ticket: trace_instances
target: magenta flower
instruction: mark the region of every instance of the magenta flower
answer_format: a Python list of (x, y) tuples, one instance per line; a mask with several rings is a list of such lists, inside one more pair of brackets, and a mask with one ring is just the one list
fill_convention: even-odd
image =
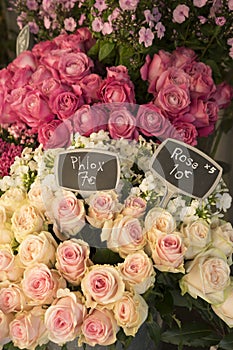
[(232, 45), (233, 47), (233, 36), (231, 39), (230, 37), (227, 41), (227, 44), (230, 45)]
[(101, 32), (101, 31), (103, 28), (103, 23), (101, 19), (97, 17), (97, 19), (96, 17), (92, 23), (92, 30), (96, 32)]
[(80, 19), (78, 21), (79, 26), (82, 26), (84, 21), (85, 21), (86, 17), (86, 15), (85, 14), (81, 14)]
[(193, 5), (200, 8), (206, 5), (207, 1), (208, 0), (193, 0)]
[(49, 29), (51, 26), (51, 22), (49, 18), (50, 17), (45, 16), (44, 19), (44, 25), (46, 29)]
[(139, 44), (144, 43), (145, 47), (147, 47), (151, 46), (154, 38), (154, 35), (150, 28), (146, 29), (145, 27), (142, 27), (139, 32)]
[(154, 17), (154, 21), (157, 22), (159, 22), (162, 16), (159, 11), (158, 8), (159, 7), (154, 7), (156, 8), (153, 8), (152, 12)]
[(37, 24), (34, 22), (29, 22), (28, 25), (29, 23), (29, 28), (31, 33), (33, 34), (37, 34), (39, 32), (39, 28)]
[(233, 0), (228, 0), (228, 7), (231, 12), (233, 9)]
[(164, 26), (161, 22), (158, 22), (155, 27), (157, 33), (157, 37), (160, 39), (162, 39), (164, 36), (165, 30), (166, 30)]
[(137, 7), (139, 0), (119, 0), (119, 4), (122, 10), (128, 10), (135, 11)]
[(94, 3), (94, 7), (98, 9), (99, 11), (100, 12), (101, 12), (108, 8), (108, 7), (105, 2), (104, 0), (96, 0), (95, 5)]
[(113, 30), (112, 24), (108, 22), (106, 22), (103, 24), (102, 33), (104, 35), (111, 34)]
[(173, 21), (180, 24), (184, 22), (189, 16), (189, 7), (185, 5), (179, 5), (174, 9), (173, 14)]
[(64, 21), (64, 26), (65, 30), (72, 32), (74, 31), (76, 27), (76, 23), (74, 19), (75, 18), (70, 17), (68, 19), (67, 17)]
[(145, 18), (146, 22), (147, 23), (148, 23), (151, 28), (154, 24), (154, 17), (150, 10), (145, 10), (144, 13)]
[(215, 20), (216, 25), (221, 26), (223, 26), (226, 22), (226, 18), (222, 16), (218, 17), (216, 17)]
[(201, 24), (202, 24), (206, 23), (207, 19), (203, 16), (198, 16), (198, 20), (199, 19)]
[(32, 10), (36, 11), (38, 8), (38, 4), (36, 0), (27, 0), (26, 5), (28, 9), (34, 11)]

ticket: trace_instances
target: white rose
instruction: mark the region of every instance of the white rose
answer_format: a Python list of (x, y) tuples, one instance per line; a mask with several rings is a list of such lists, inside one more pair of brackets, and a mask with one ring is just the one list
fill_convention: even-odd
[(228, 287), (226, 291), (226, 298), (222, 304), (216, 305), (212, 305), (212, 308), (215, 313), (231, 328), (233, 327), (233, 307), (232, 309), (233, 301), (233, 285), (232, 285)]
[(145, 218), (145, 230), (147, 231), (151, 231), (152, 229), (156, 229), (161, 231), (165, 233), (170, 233), (175, 230), (176, 226), (176, 223), (172, 215), (167, 211), (166, 210), (159, 207), (154, 207), (148, 212)]
[(222, 221), (218, 222), (220, 223), (215, 223), (211, 226), (211, 230), (212, 242), (213, 246), (222, 250), (222, 251), (226, 256), (231, 258), (231, 256), (233, 252), (233, 229), (231, 223)]

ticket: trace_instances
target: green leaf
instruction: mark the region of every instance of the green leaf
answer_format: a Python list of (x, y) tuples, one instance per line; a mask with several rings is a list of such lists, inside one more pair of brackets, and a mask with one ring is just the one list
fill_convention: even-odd
[(231, 333), (227, 335), (220, 341), (219, 346), (220, 349), (228, 350), (232, 350), (233, 348), (233, 330)]
[(135, 53), (132, 47), (123, 45), (119, 45), (121, 46), (118, 46), (118, 56), (119, 54), (118, 63), (120, 65), (124, 65), (128, 67), (130, 66), (130, 58), (132, 58), (133, 57)]
[(153, 316), (150, 314), (149, 313), (148, 319), (146, 323), (147, 329), (150, 337), (157, 346), (160, 342), (161, 334), (161, 328), (158, 324), (158, 323), (154, 321)]
[(115, 44), (110, 42), (105, 42), (100, 44), (99, 55), (98, 54), (99, 61), (102, 61), (109, 57), (113, 52), (115, 48)]
[(92, 258), (92, 261), (96, 264), (103, 264), (101, 263), (111, 264), (113, 265), (118, 263), (123, 262), (123, 260), (119, 255), (119, 254), (113, 252), (109, 249), (105, 248), (98, 248), (96, 252)]
[(130, 345), (133, 339), (133, 337), (131, 336), (126, 336), (122, 329), (120, 329), (120, 330), (117, 334), (117, 338), (122, 345), (123, 345), (124, 349), (127, 349)]
[(92, 46), (89, 50), (87, 54), (89, 54), (87, 55), (93, 58), (98, 57), (99, 47), (100, 49), (100, 43), (98, 39), (95, 44), (95, 45)]
[(164, 295), (163, 300), (157, 300), (155, 303), (155, 305), (157, 309), (161, 315), (162, 316), (167, 314), (171, 314), (173, 311), (173, 298), (170, 292), (169, 291), (165, 291)]

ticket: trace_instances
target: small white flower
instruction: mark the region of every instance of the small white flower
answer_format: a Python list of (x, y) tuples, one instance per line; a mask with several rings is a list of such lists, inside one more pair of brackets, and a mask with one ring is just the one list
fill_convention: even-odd
[(220, 194), (219, 192), (216, 196), (217, 200), (216, 203), (216, 207), (219, 209), (224, 211), (225, 212), (231, 207), (232, 197), (228, 194), (230, 193), (226, 193)]

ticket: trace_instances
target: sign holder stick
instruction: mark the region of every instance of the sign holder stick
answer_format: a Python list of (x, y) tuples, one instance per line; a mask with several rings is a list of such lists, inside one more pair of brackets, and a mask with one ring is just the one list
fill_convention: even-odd
[(166, 193), (162, 199), (160, 203), (160, 207), (162, 208), (166, 208), (167, 205), (171, 198), (175, 193), (173, 190), (167, 187)]

